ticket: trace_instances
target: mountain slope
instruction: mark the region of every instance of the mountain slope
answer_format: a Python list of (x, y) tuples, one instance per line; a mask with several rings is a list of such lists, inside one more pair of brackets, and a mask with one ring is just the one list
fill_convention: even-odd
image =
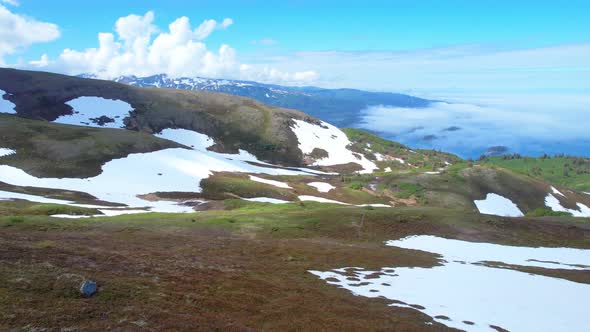
[[(38, 190), (53, 189), (83, 192), (103, 201), (162, 210), (179, 209), (185, 211), (192, 208), (174, 207), (175, 203), (165, 203), (165, 207), (144, 198), (154, 193), (177, 192), (195, 193), (201, 190), (199, 183), (216, 172), (260, 173), (274, 175), (320, 174), (310, 170), (284, 167), (310, 166), (325, 169), (370, 172), (379, 168), (363, 154), (350, 150), (352, 143), (346, 134), (337, 128), (298, 111), (268, 106), (250, 99), (211, 92), (142, 88), (106, 81), (78, 78), (48, 73), (0, 69), (0, 90), (2, 105), (0, 123), (7, 129), (3, 131), (0, 179), (8, 185), (34, 187)], [(122, 180), (126, 182), (126, 187), (117, 190)]]
[(546, 156), (538, 158), (515, 155), (506, 155), (504, 156), (498, 156), (481, 158), (480, 163), (487, 165), (496, 166), (510, 169), (516, 172), (545, 180), (552, 183), (581, 191), (590, 192), (590, 158), (567, 156), (553, 156), (555, 157)]
[[(215, 151), (236, 152), (240, 149), (246, 150), (264, 160), (292, 165), (301, 164), (302, 158), (295, 136), (290, 129), (293, 118), (318, 123), (320, 122), (299, 111), (268, 106), (250, 99), (208, 92), (161, 89), (145, 89), (106, 81), (85, 79), (55, 74), (7, 69), (0, 69), (0, 89), (7, 93), (4, 98), (16, 105), (15, 109), (18, 115), (34, 119), (55, 120), (61, 116), (73, 114), (72, 107), (65, 103), (79, 97), (93, 96), (122, 101), (128, 103), (133, 110), (123, 122), (127, 129), (156, 133), (167, 128), (178, 128), (197, 131), (215, 139)], [(96, 114), (97, 119), (103, 114)]]
[[(325, 89), (313, 87), (294, 87), (257, 83), (258, 82), (194, 77), (173, 78), (163, 74), (146, 77), (126, 76), (116, 77), (114, 81), (135, 86), (179, 89), (197, 91), (211, 91), (252, 98), (269, 105), (301, 110), (310, 115), (316, 117), (340, 127), (347, 127), (357, 123), (361, 116), (360, 111), (370, 106), (381, 105), (386, 105), (410, 108), (427, 107), (431, 101), (424, 99), (402, 94), (393, 93), (371, 92), (352, 89)], [(80, 77), (95, 78), (93, 74), (84, 74)]]
[(125, 130), (91, 128), (58, 124), (42, 121), (37, 121), (0, 113), (0, 134), (2, 138), (0, 146), (18, 152), (2, 157), (2, 164), (14, 166), (19, 168), (34, 176), (45, 177), (90, 177), (100, 174), (102, 165), (111, 160), (125, 157), (130, 154), (151, 152), (171, 148), (181, 148), (181, 144), (140, 132)]
[[(590, 213), (590, 196), (557, 188), (544, 181), (483, 165), (468, 165), (456, 156), (444, 152), (414, 149), (356, 129), (343, 130), (298, 111), (268, 106), (250, 99), (215, 92), (143, 88), (107, 81), (79, 78), (47, 73), (0, 69), (1, 109), (0, 120), (3, 135), (0, 144), (0, 189), (28, 195), (26, 199), (44, 201), (43, 197), (30, 197), (40, 193), (80, 197), (71, 200), (80, 203), (95, 199), (95, 206), (102, 214), (127, 213), (106, 208), (101, 202), (111, 202), (138, 211), (191, 212), (196, 205), (215, 206), (215, 201), (232, 198), (277, 203), (317, 201), (330, 204), (388, 207), (409, 206), (429, 206), (504, 215), (502, 208), (480, 208), (498, 203), (513, 207), (514, 215), (560, 213), (584, 216)], [(14, 198), (10, 192), (0, 192), (6, 198)]]

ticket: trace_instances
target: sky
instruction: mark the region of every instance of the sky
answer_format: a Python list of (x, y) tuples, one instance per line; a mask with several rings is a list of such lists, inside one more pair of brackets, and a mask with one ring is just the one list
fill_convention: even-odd
[[(590, 72), (590, 3), (586, 1), (322, 1), (127, 1), (123, 0), (80, 3), (76, 1), (0, 0), (0, 37), (0, 58), (4, 66), (36, 67), (73, 74), (80, 70), (99, 71), (110, 77), (142, 68), (145, 73), (163, 71), (178, 76), (208, 75), (229, 78), (241, 78), (293, 85), (316, 85), (328, 87), (350, 87), (384, 91), (417, 91), (423, 93), (466, 89), (491, 90), (549, 90), (588, 91), (587, 77)], [(184, 17), (187, 22), (176, 35), (169, 32), (169, 25)], [(214, 19), (217, 25), (210, 25), (199, 35), (195, 30)], [(112, 38), (103, 37), (103, 48), (99, 49), (99, 33), (111, 34)], [(157, 37), (170, 37), (166, 41), (153, 45)], [(117, 22), (127, 20), (127, 25), (117, 29)], [(19, 19), (26, 21), (20, 25), (13, 23)], [(89, 54), (94, 47), (99, 54)], [(154, 48), (149, 61), (150, 46)]]
[[(198, 76), (249, 80), (288, 85), (309, 85), (332, 88), (342, 87), (406, 93), (423, 97), (453, 101), (457, 107), (435, 105), (412, 122), (443, 121), (433, 116), (441, 112), (464, 120), (463, 114), (478, 118), (463, 126), (493, 121), (504, 123), (523, 112), (531, 119), (542, 113), (544, 131), (527, 131), (527, 137), (547, 140), (550, 132), (574, 132), (582, 135), (573, 138), (590, 139), (578, 130), (580, 125), (590, 127), (590, 120), (584, 120), (590, 105), (587, 97), (590, 93), (590, 1), (466, 1), (453, 0), (363, 1), (262, 1), (254, 0), (232, 1), (143, 1), (109, 0), (84, 2), (59, 0), (0, 0), (0, 66), (50, 71), (70, 74), (93, 73), (105, 78), (134, 74), (140, 76), (164, 73), (174, 76)], [(364, 126), (399, 137), (406, 129), (393, 122), (399, 110), (389, 110), (385, 107), (364, 110)], [(567, 127), (566, 120), (579, 119), (573, 128)], [(442, 143), (442, 134), (439, 139), (427, 144), (453, 145)], [(504, 130), (504, 136), (517, 136), (514, 132)], [(411, 120), (403, 119), (411, 127)]]

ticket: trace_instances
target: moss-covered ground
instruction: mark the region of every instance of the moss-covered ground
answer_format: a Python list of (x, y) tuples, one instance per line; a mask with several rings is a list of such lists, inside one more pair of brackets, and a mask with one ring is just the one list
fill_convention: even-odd
[[(351, 296), (347, 291), (330, 286), (308, 273), (310, 269), (328, 269), (345, 266), (376, 268), (387, 266), (432, 266), (438, 264), (436, 256), (429, 253), (383, 246), (383, 241), (418, 234), (428, 234), (473, 241), (486, 241), (510, 245), (590, 247), (590, 222), (566, 217), (522, 218), (518, 219), (484, 216), (459, 210), (423, 207), (389, 208), (365, 208), (315, 203), (275, 205), (226, 199), (224, 210), (207, 211), (190, 214), (147, 214), (79, 219), (52, 218), (40, 212), (51, 213), (55, 207), (21, 202), (20, 210), (34, 212), (14, 214), (10, 203), (0, 201), (0, 329), (97, 330), (204, 330), (219, 329), (242, 330), (442, 330), (441, 324), (425, 325), (431, 318), (411, 309), (387, 306), (384, 300)], [(75, 277), (95, 279), (100, 287), (96, 296), (87, 299), (79, 297), (64, 281)], [(584, 274), (559, 270), (534, 272), (582, 282), (590, 282)]]

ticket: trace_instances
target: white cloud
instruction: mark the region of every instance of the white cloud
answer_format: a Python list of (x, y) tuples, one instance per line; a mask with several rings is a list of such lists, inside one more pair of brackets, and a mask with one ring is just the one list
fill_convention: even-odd
[(48, 65), (49, 63), (49, 59), (47, 55), (48, 54), (43, 54), (39, 60), (35, 60), (29, 61), (29, 65), (30, 65), (34, 67), (44, 67)]
[(450, 91), (497, 91), (553, 89), (588, 89), (588, 77), (590, 73), (590, 43), (562, 45), (534, 48), (509, 49), (484, 45), (460, 45), (448, 47), (399, 51), (378, 51), (356, 52), (335, 51), (270, 54), (266, 51), (251, 55), (250, 60), (264, 62), (280, 70), (295, 66), (321, 68), (322, 78), (317, 82), (320, 86), (331, 87), (348, 87), (384, 91), (427, 92)]
[(198, 40), (202, 40), (206, 38), (215, 30), (225, 29), (229, 27), (229, 26), (233, 24), (233, 20), (230, 18), (226, 18), (221, 22), (219, 24), (216, 20), (210, 19), (204, 21), (194, 30), (195, 36)]
[(256, 80), (266, 82), (296, 84), (308, 83), (318, 78), (318, 74), (312, 71), (291, 72), (281, 71), (264, 66), (243, 64), (238, 61), (235, 49), (223, 43), (216, 52), (209, 50), (203, 41), (215, 31), (228, 28), (234, 21), (228, 17), (220, 22), (213, 20), (206, 20), (193, 29), (188, 17), (180, 17), (169, 24), (167, 31), (159, 31), (154, 24), (154, 13), (150, 11), (143, 16), (133, 15), (119, 18), (115, 24), (115, 33), (98, 33), (99, 44), (97, 48), (90, 48), (83, 50), (65, 49), (56, 60), (50, 61), (46, 58), (28, 63), (33, 66), (72, 74), (77, 74), (86, 72), (94, 73), (103, 78), (111, 78), (123, 75), (145, 76), (163, 73), (173, 76), (201, 76)]
[(0, 64), (4, 64), (3, 57), (14, 53), (22, 49), (35, 43), (52, 41), (60, 36), (60, 32), (58, 26), (51, 23), (41, 22), (34, 19), (13, 13), (5, 7), (0, 4)]
[[(453, 97), (463, 101), (454, 103), (437, 102), (426, 108), (405, 108), (381, 106), (371, 107), (363, 111), (360, 127), (379, 132), (386, 136), (417, 147), (432, 147), (461, 154), (465, 156), (478, 156), (491, 146), (508, 146), (511, 152), (518, 152), (526, 154), (557, 153), (587, 154), (587, 145), (590, 140), (590, 118), (585, 115), (590, 104), (590, 95), (558, 94), (504, 94), (463, 97), (457, 96)], [(444, 130), (456, 126), (455, 131)], [(425, 140), (429, 135), (431, 140)]]
[(14, 0), (0, 0), (0, 2), (5, 3), (9, 5), (15, 6), (19, 6), (21, 4), (18, 1)]

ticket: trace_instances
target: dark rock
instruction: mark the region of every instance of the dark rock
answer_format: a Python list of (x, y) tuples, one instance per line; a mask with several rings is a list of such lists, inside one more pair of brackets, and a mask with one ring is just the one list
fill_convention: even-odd
[(103, 126), (108, 123), (112, 123), (116, 121), (115, 120), (104, 115), (101, 116), (97, 118), (90, 118), (91, 121), (96, 124), (100, 126)]
[(95, 281), (89, 280), (84, 280), (80, 286), (80, 292), (83, 296), (87, 298), (93, 296), (97, 291), (97, 285)]

